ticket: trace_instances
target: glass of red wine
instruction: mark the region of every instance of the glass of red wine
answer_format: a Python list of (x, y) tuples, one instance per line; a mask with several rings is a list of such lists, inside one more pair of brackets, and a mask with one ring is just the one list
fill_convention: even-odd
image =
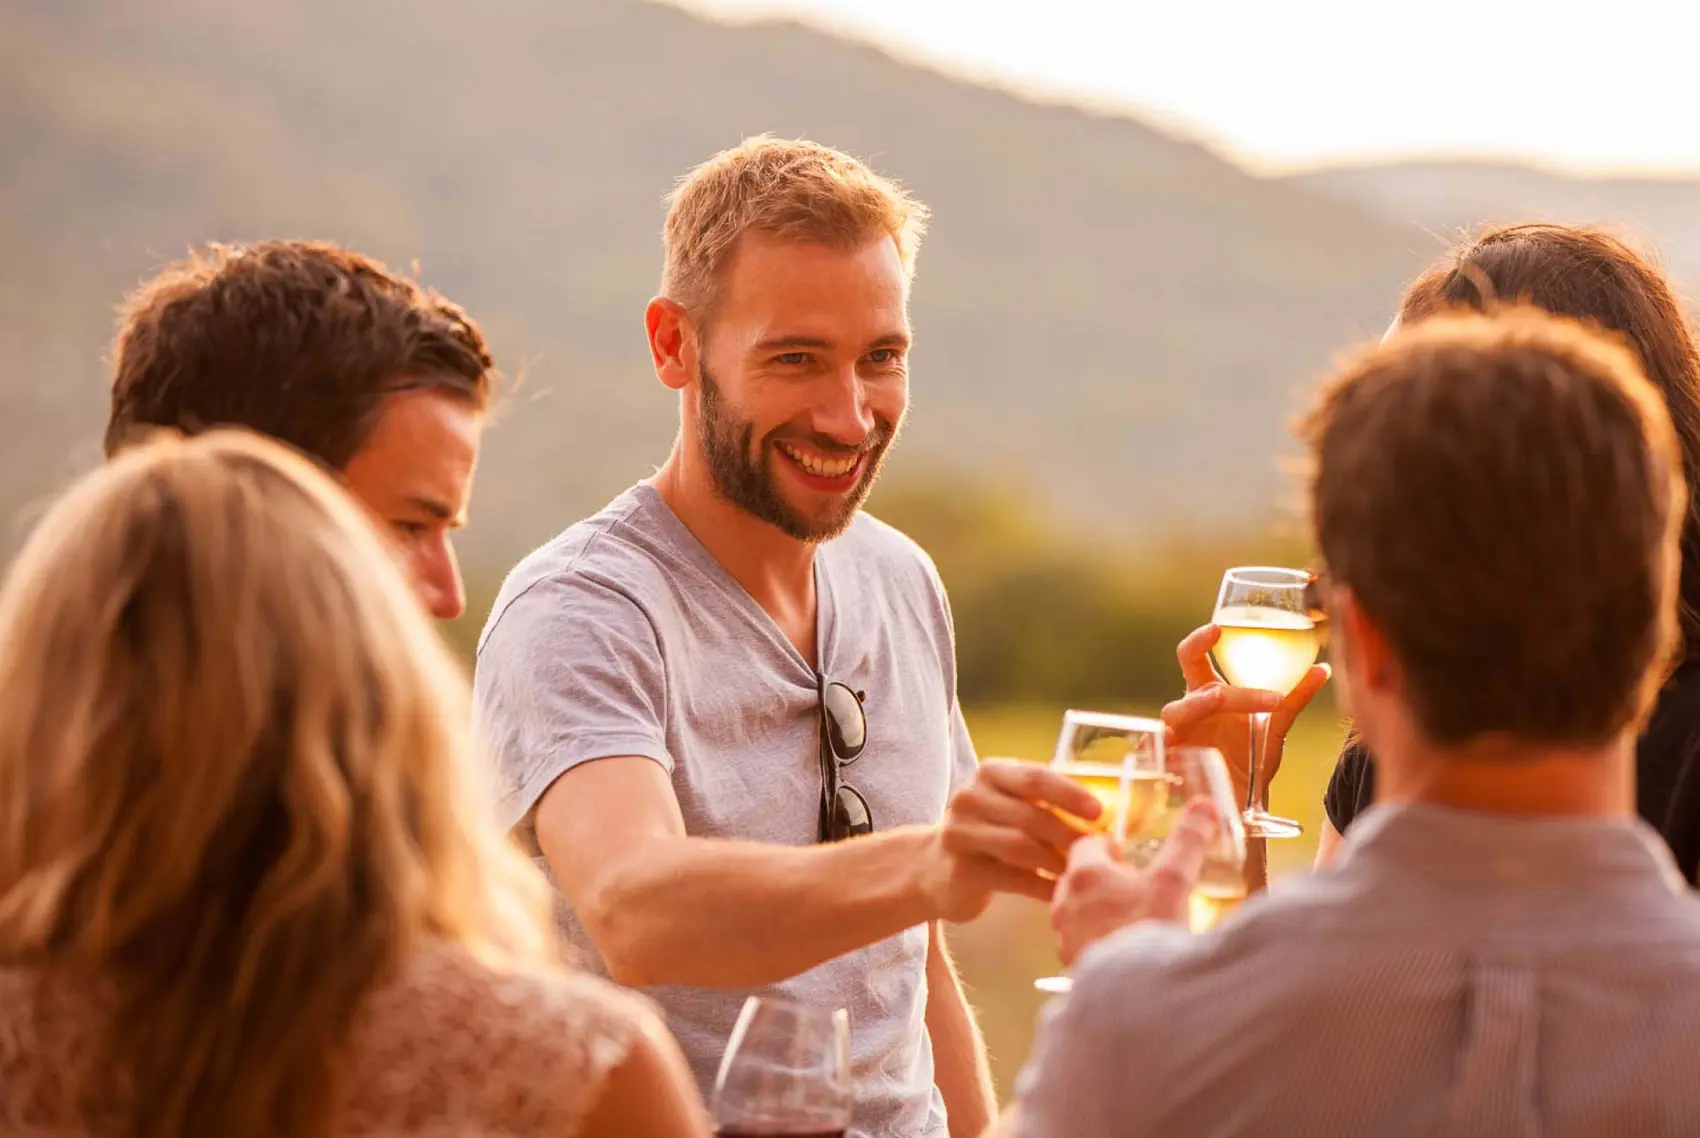
[(843, 1009), (830, 1009), (768, 996), (747, 998), (729, 1040), (714, 1086), (712, 1109), (717, 1138), (843, 1138), (849, 1125), (853, 1106), (853, 1085), (850, 1073), (848, 1013)]

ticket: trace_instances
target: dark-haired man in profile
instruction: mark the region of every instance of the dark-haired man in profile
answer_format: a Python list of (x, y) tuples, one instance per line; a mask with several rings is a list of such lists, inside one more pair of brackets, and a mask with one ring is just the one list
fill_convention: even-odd
[[(1212, 1134), (1488, 1135), (1501, 1136), (1687, 1135), (1700, 1132), (1700, 1088), (1690, 1069), (1700, 1042), (1700, 911), (1657, 833), (1635, 818), (1634, 741), (1676, 646), (1678, 532), (1685, 501), (1678, 446), (1663, 402), (1627, 350), (1550, 315), (1444, 316), (1400, 331), (1327, 386), (1305, 430), (1315, 468), (1309, 493), (1316, 541), (1326, 565), (1337, 671), (1357, 727), (1381, 762), (1379, 802), (1357, 821), (1331, 867), (1254, 898), (1209, 935), (1147, 921), (1104, 936), (1080, 955), (1072, 993), (1048, 1012), (1008, 1132), (1040, 1138)], [(1108, 894), (1142, 903), (1142, 879), (1081, 847), (1059, 885), (1055, 921), (1077, 945)]]
[(219, 426), (243, 426), (291, 445), (339, 474), (350, 491), (393, 536), (421, 601), (434, 618), (453, 619), (464, 611), (464, 591), (449, 534), (464, 523), (493, 384), (493, 361), (479, 328), (459, 307), (359, 254), (322, 242), (269, 241), (247, 246), (210, 245), (160, 272), (128, 299), (114, 352), (110, 415), (104, 443), (108, 456), (152, 427), (192, 432)]

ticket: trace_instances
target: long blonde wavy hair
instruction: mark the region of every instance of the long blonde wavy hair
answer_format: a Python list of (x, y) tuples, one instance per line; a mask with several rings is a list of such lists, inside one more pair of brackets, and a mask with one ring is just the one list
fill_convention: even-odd
[(45, 517), (14, 564), (0, 598), (0, 963), (101, 983), (116, 993), (107, 1068), (84, 1088), (100, 1099), (119, 1080), (130, 1134), (167, 1138), (318, 1138), (334, 1128), (339, 1060), (361, 999), (425, 939), (449, 939), (498, 965), (549, 960), (548, 887), (499, 831), (470, 749), (467, 685), (359, 507), (305, 459), (252, 435), (221, 430), (192, 440), (160, 439), (123, 455), (74, 486)]

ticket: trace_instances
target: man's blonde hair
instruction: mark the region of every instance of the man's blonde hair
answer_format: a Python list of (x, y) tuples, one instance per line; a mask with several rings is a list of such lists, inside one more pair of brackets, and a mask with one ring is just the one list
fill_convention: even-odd
[(696, 313), (712, 311), (724, 267), (741, 235), (751, 230), (783, 238), (852, 248), (883, 235), (892, 237), (907, 275), (911, 275), (930, 211), (894, 182), (875, 173), (862, 162), (839, 151), (811, 142), (759, 135), (714, 156), (684, 176), (670, 198), (664, 233), (665, 264), (661, 288), (664, 295)]

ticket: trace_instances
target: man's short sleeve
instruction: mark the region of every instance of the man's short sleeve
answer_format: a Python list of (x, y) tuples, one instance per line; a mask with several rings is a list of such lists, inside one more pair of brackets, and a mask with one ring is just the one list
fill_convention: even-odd
[(666, 686), (661, 645), (651, 619), (631, 597), (605, 584), (571, 574), (537, 581), (509, 602), (494, 618), (480, 643), (474, 677), (476, 727), (495, 764), (500, 818), (505, 827), (519, 827), (522, 844), (536, 853), (530, 815), (544, 792), (560, 775), (585, 762), (617, 756), (647, 757), (672, 770), (665, 734)]
[(951, 752), (950, 757), (950, 791), (952, 796), (973, 781), (978, 767), (978, 759), (961, 709), (959, 687), (959, 676), (956, 664), (956, 641), (953, 614), (947, 592), (933, 562), (923, 552), (922, 557), (942, 629), (944, 659), (941, 664), (949, 682)]
[(959, 705), (953, 701), (951, 716), (951, 774), (950, 791), (952, 795), (968, 786), (974, 779), (979, 764), (971, 737)]

